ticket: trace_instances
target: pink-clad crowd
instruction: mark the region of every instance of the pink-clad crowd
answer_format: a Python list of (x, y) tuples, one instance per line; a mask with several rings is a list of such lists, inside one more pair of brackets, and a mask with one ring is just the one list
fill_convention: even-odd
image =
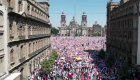
[[(59, 53), (59, 59), (57, 60), (57, 64), (53, 66), (55, 66), (54, 71), (58, 73), (57, 75), (61, 76), (63, 80), (91, 80), (96, 79), (96, 78), (96, 77), (99, 73), (96, 66), (93, 62), (94, 61), (95, 61), (92, 57), (96, 54), (102, 49), (106, 50), (106, 44), (105, 46), (106, 38), (104, 37), (63, 37), (59, 36), (57, 37), (51, 37), (51, 45), (52, 49), (56, 49)], [(93, 54), (89, 54), (89, 49), (90, 51)], [(101, 76), (97, 77), (98, 78), (101, 78), (99, 77)], [(79, 59), (81, 60), (78, 60)], [(53, 72), (52, 73), (53, 75)]]
[[(47, 77), (47, 79), (45, 78), (40, 78), (36, 80), (120, 80), (121, 75), (118, 75), (117, 72), (120, 67), (122, 67), (122, 63), (118, 60), (116, 58), (116, 61), (113, 67), (108, 66), (108, 63), (106, 59), (99, 59), (97, 56), (101, 49), (104, 49), (102, 50), (106, 51), (106, 38), (104, 37), (83, 37), (85, 36), (77, 37), (70, 37), (64, 36), (66, 37), (59, 36), (55, 36), (57, 37), (51, 37), (51, 48), (57, 50), (59, 54), (59, 58), (54, 62), (56, 62), (53, 66), (53, 70), (50, 75), (46, 74), (45, 73), (45, 77)], [(130, 74), (132, 74), (130, 78), (132, 78), (129, 80), (137, 80), (136, 75), (132, 69), (130, 72)], [(107, 52), (106, 54), (106, 58), (108, 56)]]

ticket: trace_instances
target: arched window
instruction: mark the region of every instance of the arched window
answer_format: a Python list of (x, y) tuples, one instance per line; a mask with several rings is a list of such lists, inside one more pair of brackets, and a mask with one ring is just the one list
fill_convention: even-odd
[(34, 48), (35, 44), (34, 42), (33, 45), (33, 53), (35, 50), (35, 46)]
[(10, 62), (14, 62), (14, 53), (12, 52), (14, 52), (13, 48), (10, 52)]
[(30, 14), (30, 5), (27, 6), (28, 14)]
[(18, 8), (20, 13), (22, 10), (22, 2), (20, 0), (18, 4), (19, 6)]
[(14, 25), (10, 24), (9, 27), (9, 33), (10, 37), (13, 36), (12, 33), (12, 26)]
[(20, 58), (23, 58), (23, 46), (21, 46), (20, 49)]
[(29, 45), (29, 55), (31, 52), (31, 42)]
[(20, 25), (18, 29), (19, 31), (19, 36), (22, 36), (23, 34), (23, 27), (21, 26)]

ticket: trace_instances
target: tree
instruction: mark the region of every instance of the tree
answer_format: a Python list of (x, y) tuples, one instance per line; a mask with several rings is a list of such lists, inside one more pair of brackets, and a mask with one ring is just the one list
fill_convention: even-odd
[(56, 35), (58, 35), (59, 31), (59, 30), (54, 27), (52, 27), (51, 30), (51, 34)]
[(55, 62), (55, 59), (53, 58), (49, 58), (49, 61), (52, 66)]
[(77, 32), (75, 35), (76, 36), (78, 36)]
[(98, 54), (98, 57), (101, 59), (105, 59), (105, 52), (102, 48), (101, 50)]
[(113, 56), (109, 55), (108, 59), (107, 57), (107, 62), (110, 67), (112, 67), (115, 63), (116, 60), (115, 59)]
[(53, 69), (53, 68), (49, 61), (45, 59), (41, 64), (42, 67), (44, 72), (46, 73), (50, 73)]
[(53, 49), (52, 54), (56, 59), (59, 55), (56, 50), (54, 50)]
[(59, 55), (56, 50), (53, 50), (51, 55), (50, 56), (49, 60), (47, 60), (45, 59), (41, 64), (44, 72), (49, 73), (53, 70), (53, 65), (55, 64), (55, 60)]
[(94, 34), (91, 35), (93, 36), (100, 36), (102, 35), (98, 33), (94, 33)]
[(127, 64), (123, 64), (123, 66), (118, 69), (117, 73), (121, 76), (121, 80), (125, 80), (129, 75), (130, 77), (130, 74), (128, 70), (129, 70), (129, 68)]

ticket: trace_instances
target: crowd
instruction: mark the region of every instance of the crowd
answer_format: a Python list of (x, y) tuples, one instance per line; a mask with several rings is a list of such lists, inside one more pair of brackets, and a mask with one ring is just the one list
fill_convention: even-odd
[[(43, 73), (42, 70), (35, 69), (38, 70), (33, 72), (36, 72), (32, 74), (32, 80), (60, 80), (58, 79), (63, 80), (120, 80), (121, 77), (122, 76), (117, 74), (117, 70), (122, 66), (122, 64), (119, 59), (118, 61), (116, 58), (115, 66), (114, 64), (111, 68), (107, 63), (107, 60), (105, 59), (99, 59), (97, 56), (99, 52), (101, 49), (106, 50), (106, 44), (105, 46), (106, 38), (104, 37), (62, 37), (60, 36), (56, 37), (51, 37), (51, 47), (59, 52), (59, 57), (56, 61), (53, 67), (53, 71), (50, 74), (50, 75)], [(129, 80), (140, 80), (137, 78), (139, 78), (133, 70), (131, 70), (131, 74), (132, 74), (130, 78), (132, 78)], [(106, 57), (108, 57), (108, 55), (106, 52)], [(31, 80), (31, 78), (29, 79)]]
[(92, 56), (95, 56), (88, 53), (90, 52), (83, 51), (86, 50), (97, 50), (96, 52), (94, 51), (91, 53), (93, 54), (97, 53), (98, 50), (103, 49), (105, 50), (106, 49), (105, 42), (105, 38), (103, 37), (52, 37), (51, 39), (52, 43), (51, 41), (52, 48), (57, 50), (59, 53), (59, 58), (54, 66), (54, 70), (52, 74), (56, 73), (55, 74), (59, 76), (64, 80), (87, 80), (87, 79), (91, 80), (96, 79), (96, 77), (99, 73), (96, 67), (93, 62)]

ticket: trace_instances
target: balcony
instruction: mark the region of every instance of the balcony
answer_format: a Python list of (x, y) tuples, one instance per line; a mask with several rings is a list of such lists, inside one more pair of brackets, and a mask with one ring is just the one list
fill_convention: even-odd
[(23, 36), (18, 36), (20, 40), (24, 40), (25, 39), (25, 35)]
[(26, 60), (24, 56), (23, 58), (19, 59), (20, 63), (22, 63)]
[(41, 52), (51, 46), (52, 45), (48, 45), (44, 47), (28, 55), (30, 58), (33, 57)]
[(38, 38), (42, 37), (51, 36), (51, 34), (38, 34), (36, 35), (28, 35), (29, 40), (30, 39), (34, 38)]
[(31, 15), (27, 14), (27, 17), (32, 19), (43, 23), (47, 24), (49, 23), (41, 19)]

